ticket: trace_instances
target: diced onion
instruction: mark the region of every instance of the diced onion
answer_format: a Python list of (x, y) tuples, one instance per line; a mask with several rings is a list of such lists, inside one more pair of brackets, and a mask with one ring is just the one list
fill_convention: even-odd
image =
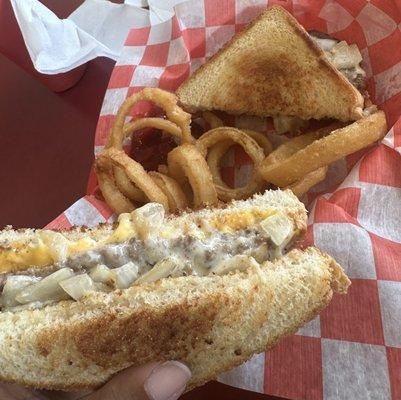
[(288, 217), (280, 213), (272, 215), (260, 222), (262, 228), (269, 236), (273, 242), (276, 246), (280, 246), (286, 242), (292, 235), (293, 231), (293, 223)]
[(88, 293), (95, 290), (94, 283), (87, 273), (84, 274), (76, 275), (58, 283), (64, 291), (71, 297), (75, 300), (78, 300)]
[(136, 280), (137, 284), (154, 282), (160, 279), (165, 278), (177, 272), (180, 267), (180, 261), (173, 257), (168, 257), (158, 262), (150, 271), (149, 271)]
[(223, 275), (233, 271), (244, 271), (250, 267), (254, 266), (258, 266), (257, 262), (252, 256), (244, 255), (237, 255), (225, 260), (220, 263), (214, 268), (210, 271), (218, 275)]
[(16, 294), (24, 288), (34, 283), (38, 282), (39, 278), (30, 276), (21, 275), (8, 276), (2, 292), (1, 301), (2, 307), (12, 307), (20, 304), (15, 300)]
[(117, 289), (125, 289), (131, 286), (133, 282), (137, 279), (138, 275), (138, 266), (132, 262), (130, 262), (120, 267), (111, 270), (113, 280)]
[(337, 41), (336, 39), (323, 38), (319, 38), (312, 36), (312, 37), (322, 50), (326, 52), (326, 51), (330, 52), (335, 45), (336, 45)]
[(24, 304), (37, 301), (42, 302), (50, 300), (58, 301), (69, 297), (64, 290), (60, 287), (59, 282), (74, 276), (73, 270), (69, 268), (64, 268), (59, 270), (44, 278), (38, 282), (31, 285), (23, 289), (16, 295), (16, 299), (20, 304)]
[(66, 260), (68, 255), (69, 246), (71, 242), (65, 237), (61, 233), (47, 230), (43, 230), (38, 233), (43, 243), (47, 246), (50, 253), (54, 261), (59, 261), (61, 262)]
[(105, 283), (110, 282), (112, 279), (112, 274), (110, 269), (106, 265), (100, 264), (90, 270), (89, 276), (94, 282), (98, 282)]
[(133, 221), (138, 225), (138, 230), (141, 235), (146, 237), (149, 233), (158, 229), (162, 225), (164, 220), (165, 212), (163, 205), (156, 203), (149, 203), (135, 210), (131, 213)]
[(346, 42), (343, 41), (338, 43), (332, 48), (331, 53), (331, 59), (336, 68), (341, 69), (346, 69), (353, 68), (358, 65), (362, 61), (362, 57), (357, 46), (353, 45), (348, 46)]

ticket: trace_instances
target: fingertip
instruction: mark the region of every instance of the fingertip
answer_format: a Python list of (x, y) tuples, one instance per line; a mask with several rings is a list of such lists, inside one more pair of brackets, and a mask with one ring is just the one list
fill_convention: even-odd
[(167, 361), (155, 367), (144, 383), (144, 389), (150, 400), (177, 400), (185, 390), (187, 384), (191, 377), (191, 372), (185, 364), (177, 361)]

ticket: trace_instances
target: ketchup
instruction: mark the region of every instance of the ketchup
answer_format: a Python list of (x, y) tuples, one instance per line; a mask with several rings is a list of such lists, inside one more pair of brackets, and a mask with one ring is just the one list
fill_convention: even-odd
[[(131, 148), (129, 154), (131, 158), (138, 162), (148, 171), (157, 170), (158, 166), (167, 163), (167, 155), (171, 150), (177, 146), (177, 145), (172, 136), (168, 134), (164, 134), (159, 130), (152, 128), (148, 128), (134, 132), (131, 137)], [(161, 110), (155, 110), (145, 117), (158, 117), (165, 118)]]
[[(141, 164), (147, 171), (157, 170), (159, 165), (167, 164), (167, 154), (178, 145), (170, 134), (164, 134), (159, 130), (152, 128), (147, 128), (142, 130), (134, 132), (131, 137), (131, 148), (129, 152), (130, 157)], [(166, 118), (164, 112), (161, 108), (155, 107), (153, 109), (140, 116), (145, 117), (151, 117)], [(196, 139), (205, 132), (205, 128), (200, 125), (194, 120), (191, 127), (191, 133)]]
[(158, 166), (167, 162), (167, 153), (177, 146), (173, 138), (169, 136), (163, 136), (161, 132), (151, 128), (136, 132), (133, 136), (131, 142), (130, 157), (141, 164), (146, 171), (157, 170)]

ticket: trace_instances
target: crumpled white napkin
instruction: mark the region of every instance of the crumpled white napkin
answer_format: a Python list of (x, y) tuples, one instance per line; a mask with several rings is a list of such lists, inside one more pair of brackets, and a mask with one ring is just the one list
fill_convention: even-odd
[[(174, 5), (187, 0), (125, 0), (125, 4), (116, 4), (106, 0), (87, 0), (66, 19), (60, 19), (50, 10), (38, 0), (10, 0), (30, 56), (35, 67), (39, 72), (47, 74), (55, 74), (67, 72), (99, 56), (103, 56), (117, 60), (130, 29), (145, 27), (163, 22), (172, 17)], [(149, 7), (145, 9), (140, 7)]]

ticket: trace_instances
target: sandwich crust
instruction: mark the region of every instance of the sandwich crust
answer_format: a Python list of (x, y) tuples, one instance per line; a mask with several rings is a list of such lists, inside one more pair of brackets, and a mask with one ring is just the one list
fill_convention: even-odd
[(278, 260), (241, 272), (220, 276), (167, 278), (154, 283), (135, 286), (121, 292), (91, 294), (78, 302), (67, 301), (39, 310), (0, 314), (0, 379), (38, 388), (69, 390), (98, 387), (118, 371), (131, 365), (140, 365), (148, 361), (181, 360), (189, 366), (193, 374), (189, 389), (202, 384), (220, 373), (240, 364), (254, 354), (272, 347), (281, 337), (293, 333), (328, 304), (334, 292), (345, 292), (350, 282), (333, 259), (314, 248), (294, 250)]

